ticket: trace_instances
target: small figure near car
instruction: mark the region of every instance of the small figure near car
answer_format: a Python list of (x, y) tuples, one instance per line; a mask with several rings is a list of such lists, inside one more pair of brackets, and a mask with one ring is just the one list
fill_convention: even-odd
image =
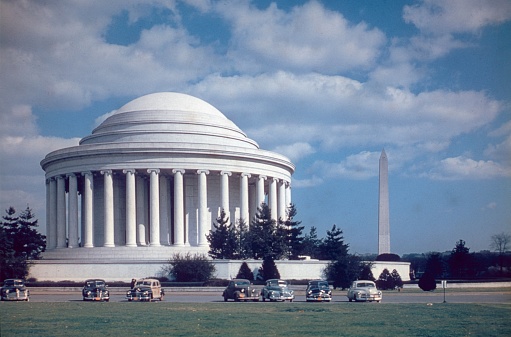
[(222, 295), (225, 301), (231, 299), (237, 302), (242, 301), (259, 301), (260, 296), (260, 292), (256, 289), (252, 287), (249, 280), (245, 279), (234, 279), (230, 280)]
[(377, 289), (375, 282), (368, 280), (358, 280), (353, 282), (350, 288), (347, 293), (347, 295), (349, 302), (356, 301), (373, 301), (380, 302), (382, 299), (382, 292)]
[(108, 302), (110, 298), (110, 294), (105, 280), (101, 279), (87, 279), (82, 290), (82, 296), (84, 301), (104, 301)]
[(131, 289), (127, 291), (126, 296), (129, 301), (150, 301), (157, 300), (162, 301), (165, 294), (164, 289), (161, 288), (160, 280), (149, 278), (137, 280)]
[(29, 301), (29, 295), (30, 297), (29, 291), (26, 287), (24, 281), (21, 279), (5, 279), (2, 288), (0, 289), (1, 299), (3, 301)]
[(332, 300), (332, 292), (328, 283), (328, 281), (320, 280), (312, 280), (314, 281), (309, 281), (306, 290), (306, 294), (305, 294), (307, 302), (320, 302), (324, 301), (329, 302)]
[(279, 279), (268, 279), (266, 283), (265, 287), (263, 287), (262, 292), (262, 301), (268, 300), (273, 301), (285, 301), (287, 300), (291, 302), (294, 300), (294, 292), (289, 287), (287, 281)]

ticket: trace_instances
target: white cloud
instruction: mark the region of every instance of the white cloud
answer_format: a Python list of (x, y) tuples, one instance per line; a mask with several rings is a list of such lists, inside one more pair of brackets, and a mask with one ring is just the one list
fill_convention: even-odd
[(316, 152), (313, 147), (309, 144), (304, 142), (298, 142), (293, 144), (285, 145), (280, 145), (273, 149), (274, 152), (282, 154), (288, 157), (291, 161), (295, 163), (302, 158), (307, 156)]
[(385, 37), (378, 29), (370, 28), (364, 23), (353, 24), (347, 21), (340, 13), (329, 11), (316, 1), (312, 1), (300, 6), (296, 6), (289, 13), (279, 9), (274, 2), (267, 8), (261, 11), (245, 2), (236, 3), (226, 9), (221, 3), (217, 4), (219, 13), (232, 23), (232, 40), (229, 55), (234, 61), (237, 69), (256, 73), (269, 70), (284, 69), (300, 72), (306, 72), (313, 71), (332, 74), (357, 68), (368, 68), (373, 66), (385, 41)]
[(505, 167), (493, 161), (485, 161), (481, 160), (477, 161), (463, 156), (457, 156), (459, 157), (448, 158), (441, 160), (436, 168), (429, 172), (426, 176), (432, 179), (439, 180), (451, 180), (474, 179), (490, 179), (498, 177), (511, 177), (511, 167)]
[(329, 163), (322, 161), (318, 161), (314, 164), (313, 168), (326, 178), (339, 178), (362, 179), (366, 179), (374, 176), (378, 174), (378, 164), (380, 153), (376, 152), (363, 151), (357, 154), (350, 155), (344, 160), (338, 163)]
[(440, 34), (463, 33), (468, 32), (473, 33), (489, 25), (495, 25), (506, 21), (511, 18), (511, 3), (507, 0), (451, 0), (447, 1), (439, 0), (425, 0), (418, 4), (410, 6), (406, 5), (403, 10), (403, 17), (406, 23), (412, 23), (423, 32), (429, 33)]

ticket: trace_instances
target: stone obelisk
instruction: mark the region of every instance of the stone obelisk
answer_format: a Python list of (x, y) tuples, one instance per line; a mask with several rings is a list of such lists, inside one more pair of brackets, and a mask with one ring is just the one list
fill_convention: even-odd
[(378, 213), (378, 254), (390, 253), (390, 234), (389, 211), (389, 202), (388, 179), (388, 160), (384, 149), (383, 148), (379, 161), (379, 190)]

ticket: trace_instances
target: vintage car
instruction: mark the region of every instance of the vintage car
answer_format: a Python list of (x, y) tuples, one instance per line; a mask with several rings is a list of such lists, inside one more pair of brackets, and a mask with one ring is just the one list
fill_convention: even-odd
[(261, 296), (263, 301), (267, 300), (274, 301), (284, 301), (288, 300), (288, 301), (292, 302), (295, 296), (293, 290), (289, 289), (287, 281), (278, 279), (268, 279), (266, 283), (265, 287), (263, 287)]
[(320, 280), (312, 280), (314, 281), (309, 281), (306, 290), (305, 294), (307, 302), (315, 302), (326, 301), (328, 302), (332, 300), (332, 292), (328, 283), (328, 281)]
[(30, 297), (29, 291), (26, 287), (22, 279), (5, 279), (3, 286), (0, 290), (1, 296), (1, 301), (29, 301), (29, 295)]
[(165, 294), (164, 289), (161, 288), (160, 280), (149, 278), (137, 280), (130, 290), (126, 294), (128, 301), (150, 301), (157, 300), (162, 301)]
[(351, 302), (354, 301), (373, 301), (380, 302), (382, 299), (382, 292), (377, 289), (375, 282), (368, 280), (358, 280), (353, 282), (347, 293), (348, 300)]
[(82, 290), (82, 296), (84, 301), (104, 301), (108, 302), (110, 298), (110, 293), (108, 287), (103, 279), (87, 279)]
[(260, 292), (256, 289), (252, 287), (249, 280), (245, 279), (234, 279), (230, 280), (222, 295), (225, 301), (232, 299), (235, 301), (259, 301), (260, 296)]

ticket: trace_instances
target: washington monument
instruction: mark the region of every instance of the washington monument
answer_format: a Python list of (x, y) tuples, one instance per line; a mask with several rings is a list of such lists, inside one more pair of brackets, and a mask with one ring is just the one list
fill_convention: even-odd
[(388, 160), (384, 149), (383, 148), (379, 161), (379, 190), (378, 213), (378, 254), (390, 253), (390, 235), (389, 212), (389, 203), (388, 180)]

